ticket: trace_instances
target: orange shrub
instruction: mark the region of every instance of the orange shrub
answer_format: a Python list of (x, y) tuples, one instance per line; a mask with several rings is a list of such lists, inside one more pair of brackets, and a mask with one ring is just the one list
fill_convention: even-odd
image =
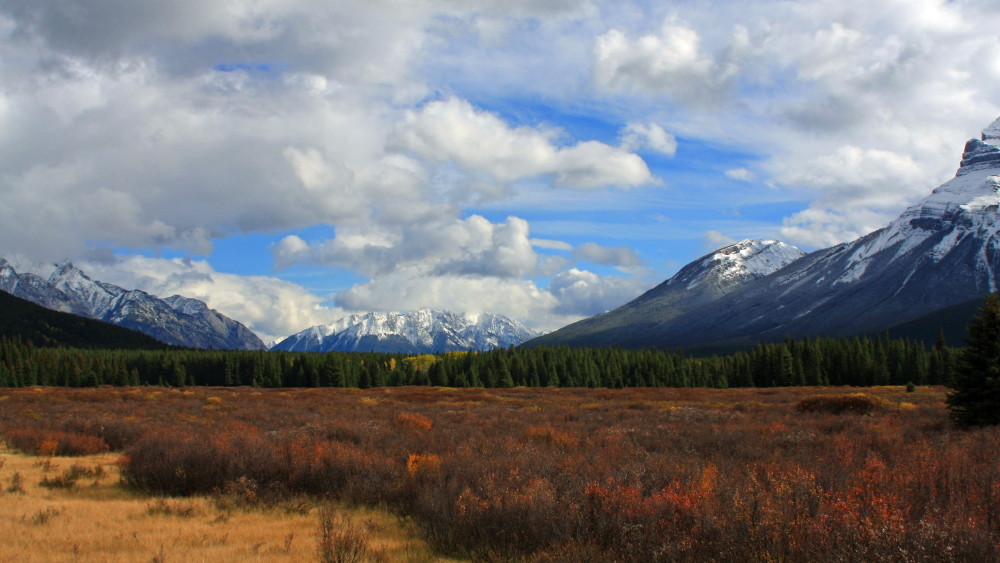
[(410, 454), (407, 461), (407, 472), (410, 477), (414, 478), (420, 475), (426, 475), (435, 474), (439, 472), (441, 468), (442, 462), (441, 458), (437, 455), (433, 454)]
[(405, 428), (409, 428), (419, 430), (430, 430), (433, 426), (433, 421), (425, 415), (414, 413), (402, 413), (396, 416), (395, 420), (398, 425)]

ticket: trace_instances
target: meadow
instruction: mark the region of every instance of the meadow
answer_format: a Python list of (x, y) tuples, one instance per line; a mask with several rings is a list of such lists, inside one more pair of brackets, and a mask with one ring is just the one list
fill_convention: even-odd
[[(0, 390), (0, 431), (8, 447), (0, 473), (0, 505), (8, 502), (0, 543), (26, 552), (0, 552), (0, 561), (199, 561), (198, 543), (241, 554), (236, 560), (362, 561), (451, 560), (548, 562), (747, 561), (1000, 561), (1000, 428), (957, 430), (949, 421), (944, 387), (867, 387), (574, 389), (570, 388), (459, 389), (436, 387), (268, 389), (241, 387), (16, 388)], [(92, 518), (73, 519), (72, 500), (108, 503), (113, 518), (95, 530)], [(182, 540), (169, 525), (160, 532), (138, 527), (158, 521), (190, 523)], [(237, 535), (239, 517), (257, 522), (258, 539)], [(115, 545), (141, 544), (141, 549), (102, 558)], [(60, 557), (30, 554), (36, 543), (53, 547)], [(35, 530), (42, 541), (10, 543)]]

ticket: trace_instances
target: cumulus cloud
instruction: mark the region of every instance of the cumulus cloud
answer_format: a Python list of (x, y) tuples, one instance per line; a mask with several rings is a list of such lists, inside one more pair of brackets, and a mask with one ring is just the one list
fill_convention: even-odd
[(537, 257), (530, 240), (528, 222), (516, 217), (509, 217), (505, 223), (494, 224), (477, 214), (463, 220), (458, 219), (436, 222), (403, 224), (379, 229), (369, 226), (342, 229), (335, 238), (310, 245), (295, 235), (286, 237), (272, 247), (276, 263), (283, 267), (304, 263), (348, 267), (370, 276), (377, 276), (408, 268), (421, 271), (428, 275), (473, 275), (512, 278), (534, 273)]
[(474, 313), (485, 312), (497, 312), (521, 319), (537, 319), (539, 314), (554, 306), (554, 299), (541, 290), (530, 280), (512, 279), (478, 276), (446, 275), (428, 275), (414, 268), (403, 268), (391, 274), (378, 277), (354, 286), (338, 295), (336, 301), (339, 306), (354, 310), (411, 310), (417, 302), (420, 307), (440, 308)]
[(619, 133), (622, 148), (630, 151), (634, 151), (644, 147), (668, 156), (675, 156), (677, 149), (677, 141), (675, 136), (665, 131), (660, 125), (653, 123), (644, 125), (644, 124), (632, 122), (627, 124)]
[(554, 173), (557, 185), (587, 189), (611, 185), (625, 187), (637, 186), (651, 181), (652, 177), (646, 164), (640, 157), (625, 150), (595, 141), (586, 141), (565, 147), (556, 145), (557, 131), (523, 127), (511, 127), (497, 115), (477, 110), (467, 101), (456, 98), (429, 102), (418, 110), (408, 112), (396, 132), (393, 146), (434, 162), (453, 162), (468, 171), (486, 175), (502, 182)]
[(550, 283), (548, 290), (555, 297), (558, 304), (554, 309), (557, 314), (592, 316), (616, 308), (633, 299), (649, 288), (649, 283), (637, 278), (617, 277), (602, 277), (592, 272), (575, 268), (571, 268), (554, 277)]
[(845, 145), (832, 154), (814, 159), (810, 168), (789, 167), (776, 176), (777, 180), (787, 184), (807, 186), (816, 191), (815, 201), (809, 209), (786, 218), (782, 231), (783, 237), (812, 246), (827, 246), (858, 237), (887, 224), (894, 216), (896, 210), (903, 207), (914, 198), (926, 194), (928, 181), (924, 177), (924, 172), (911, 156), (880, 149), (864, 149), (851, 145)]
[(641, 267), (644, 261), (630, 248), (626, 246), (618, 246), (612, 247), (600, 245), (592, 242), (588, 242), (580, 245), (573, 250), (573, 256), (579, 260), (585, 260), (597, 264), (611, 266), (624, 269)]
[[(755, 170), (767, 182), (798, 193), (810, 211), (787, 219), (785, 234), (803, 237), (789, 242), (832, 240), (830, 233), (847, 237), (883, 223), (871, 222), (871, 212), (885, 220), (947, 178), (956, 165), (962, 142), (998, 114), (1000, 65), (994, 65), (995, 38), (971, 31), (998, 17), (979, 2), (954, 3), (937, 0), (893, 1), (875, 5), (858, 1), (837, 2), (745, 3), (720, 0), (704, 5), (672, 6), (653, 29), (639, 20), (618, 21), (593, 41), (592, 76), (595, 86), (621, 99), (642, 100), (644, 96), (664, 96), (675, 110), (667, 126), (686, 137), (717, 140), (745, 147), (762, 158)], [(744, 171), (738, 170), (728, 176), (745, 180)]]
[(669, 17), (656, 33), (643, 34), (635, 38), (620, 29), (611, 29), (596, 39), (594, 49), (594, 80), (600, 86), (614, 90), (643, 90), (666, 93), (685, 103), (699, 105), (712, 103), (729, 93), (733, 86), (732, 80), (737, 69), (731, 62), (704, 52), (699, 32), (684, 22)]
[(419, 302), (424, 307), (446, 308), (474, 313), (487, 311), (504, 314), (516, 319), (528, 319), (533, 328), (544, 331), (553, 330), (580, 319), (622, 305), (650, 287), (647, 282), (634, 278), (609, 276), (603, 277), (588, 271), (571, 268), (555, 276), (546, 289), (539, 288), (533, 281), (474, 276), (427, 276), (419, 271), (405, 269), (361, 283), (338, 295), (337, 305), (346, 309), (363, 310), (410, 310)]

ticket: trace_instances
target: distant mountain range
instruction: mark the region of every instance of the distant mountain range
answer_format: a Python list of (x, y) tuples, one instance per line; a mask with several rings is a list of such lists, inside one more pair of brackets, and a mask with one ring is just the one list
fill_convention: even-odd
[(538, 335), (520, 323), (504, 316), (486, 313), (474, 316), (461, 315), (445, 311), (422, 309), (414, 312), (404, 313), (375, 312), (345, 317), (331, 324), (316, 326), (289, 337), (273, 346), (271, 350), (314, 352), (375, 352), (415, 354), (467, 350), (487, 350), (493, 348), (515, 346)]
[(263, 342), (245, 326), (211, 309), (204, 302), (176, 295), (163, 299), (138, 290), (129, 290), (107, 283), (92, 279), (70, 263), (56, 265), (46, 277), (33, 273), (18, 273), (6, 259), (0, 257), (0, 290), (52, 310), (68, 313), (113, 324), (138, 331), (167, 344), (193, 348), (265, 350)]
[[(974, 308), (975, 300), (998, 289), (1000, 270), (1000, 118), (975, 139), (967, 141), (957, 174), (885, 227), (857, 240), (797, 257), (790, 248), (774, 241), (744, 241), (689, 264), (671, 279), (618, 309), (568, 326), (528, 342), (528, 346), (549, 345), (722, 349), (791, 337), (913, 332), (918, 322), (941, 322), (941, 329)], [(757, 269), (741, 263), (754, 256), (758, 253), (781, 255)], [(725, 273), (734, 268), (747, 274), (727, 278)], [(732, 265), (722, 258), (726, 256), (735, 257)]]

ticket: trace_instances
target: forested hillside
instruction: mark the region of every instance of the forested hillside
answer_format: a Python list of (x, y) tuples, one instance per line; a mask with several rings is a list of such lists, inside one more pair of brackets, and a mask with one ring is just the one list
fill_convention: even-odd
[(37, 346), (59, 346), (81, 348), (165, 349), (167, 345), (148, 336), (133, 330), (71, 314), (53, 311), (12, 295), (4, 291), (0, 291), (0, 335), (9, 338), (19, 337), (23, 340), (30, 341)]

